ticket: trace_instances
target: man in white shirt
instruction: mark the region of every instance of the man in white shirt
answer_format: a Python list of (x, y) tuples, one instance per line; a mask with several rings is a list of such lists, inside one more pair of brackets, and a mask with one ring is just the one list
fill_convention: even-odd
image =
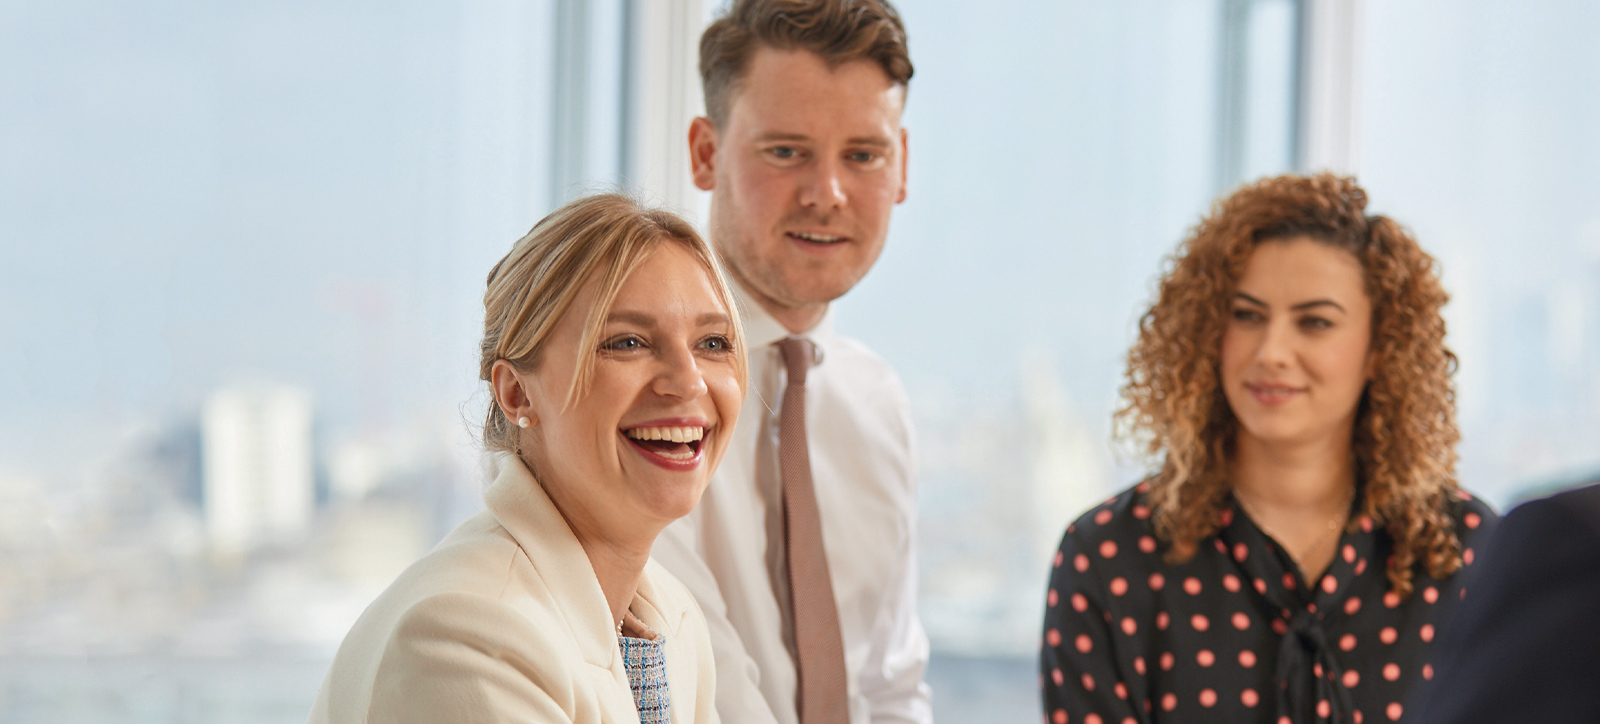
[(699, 52), (708, 116), (694, 120), (689, 137), (695, 184), (712, 192), (709, 231), (740, 296), (750, 362), (749, 393), (730, 449), (695, 513), (672, 526), (657, 542), (654, 555), (691, 589), (708, 618), (717, 666), (717, 708), (723, 721), (741, 724), (928, 724), (932, 719), (925, 673), (929, 645), (916, 614), (915, 455), (906, 399), (894, 370), (863, 345), (833, 332), (827, 309), (869, 271), (884, 246), (892, 207), (906, 197), (906, 134), (899, 123), (912, 70), (900, 17), (885, 0), (734, 0), (728, 11), (705, 31)]

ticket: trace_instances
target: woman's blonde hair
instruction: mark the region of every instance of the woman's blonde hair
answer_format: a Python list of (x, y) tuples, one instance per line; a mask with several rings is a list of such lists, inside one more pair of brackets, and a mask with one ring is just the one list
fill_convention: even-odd
[(1171, 257), (1156, 301), (1140, 321), (1138, 339), (1129, 352), (1123, 406), (1117, 414), (1121, 434), (1141, 442), (1145, 452), (1162, 462), (1148, 482), (1158, 534), (1171, 544), (1168, 560), (1179, 563), (1193, 555), (1198, 543), (1218, 530), (1229, 489), (1227, 467), (1238, 425), (1220, 385), (1220, 346), (1231, 300), (1248, 261), (1258, 243), (1303, 236), (1349, 251), (1361, 264), (1373, 310), (1370, 348), (1377, 356), (1376, 372), (1359, 401), (1352, 443), (1362, 497), (1361, 513), (1388, 531), (1395, 544), (1386, 572), (1395, 592), (1410, 594), (1413, 568), (1420, 565), (1436, 578), (1452, 573), (1461, 566), (1460, 545), (1446, 506), (1457, 489), (1454, 468), (1458, 440), (1451, 378), (1457, 359), (1445, 345), (1445, 322), (1440, 311), (1448, 298), (1437, 275), (1435, 262), (1399, 224), (1387, 217), (1366, 215), (1367, 196), (1352, 178), (1322, 175), (1271, 177), (1242, 188), (1219, 202)]
[[(732, 322), (729, 338), (733, 348), (735, 368), (743, 387), (746, 364), (741, 327), (732, 295), (709, 246), (690, 224), (668, 211), (646, 208), (627, 196), (612, 193), (590, 196), (567, 203), (538, 222), (489, 272), (484, 300), (485, 312), (484, 333), (480, 347), (480, 379), (489, 382), (494, 364), (503, 358), (524, 372), (537, 367), (549, 336), (591, 278), (600, 279), (595, 305), (587, 310), (579, 350), (596, 350), (601, 329), (624, 281), (660, 243), (679, 243), (702, 264)], [(492, 392), (483, 427), (483, 443), (489, 450), (515, 451), (515, 429), (495, 400)], [(581, 357), (563, 405), (572, 406), (588, 392), (593, 369), (594, 354)]]

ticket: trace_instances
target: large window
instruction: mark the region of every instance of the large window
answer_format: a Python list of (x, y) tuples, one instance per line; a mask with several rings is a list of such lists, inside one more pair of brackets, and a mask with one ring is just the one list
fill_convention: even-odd
[[(694, 214), (706, 200), (688, 185), (683, 127), (700, 106), (692, 54), (714, 0), (475, 0), (324, 3), (66, 0), (7, 4), (0, 27), (0, 721), (302, 722), (334, 647), (367, 602), (452, 525), (479, 507), (479, 457), (470, 429), (483, 408), (475, 360), (484, 272), (541, 215), (576, 192), (622, 184)], [(1109, 439), (1125, 351), (1166, 255), (1218, 194), (1261, 174), (1328, 167), (1359, 172), (1378, 210), (1407, 223), (1443, 265), (1459, 379), (1463, 484), (1500, 505), (1600, 473), (1600, 182), (1599, 9), (1581, 0), (1383, 0), (1032, 0), (1007, 3), (901, 0), (917, 70), (909, 97), (910, 189), (879, 265), (838, 307), (838, 327), (882, 353), (905, 378), (920, 435), (922, 612), (935, 647), (935, 710), (941, 722), (1038, 721), (1034, 656), (1049, 556), (1068, 520), (1142, 474), (1143, 461), (1118, 457)]]

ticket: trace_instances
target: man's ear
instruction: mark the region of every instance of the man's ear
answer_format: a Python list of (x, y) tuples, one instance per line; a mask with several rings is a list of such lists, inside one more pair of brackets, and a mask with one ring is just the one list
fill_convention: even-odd
[(514, 426), (518, 425), (519, 418), (526, 417), (530, 420), (530, 426), (538, 423), (537, 415), (534, 411), (522, 377), (509, 361), (502, 359), (495, 362), (491, 370), (491, 385), (494, 396), (494, 403), (498, 405), (509, 422)]
[(902, 203), (907, 199), (908, 167), (908, 132), (903, 126), (900, 130), (900, 152), (899, 156), (900, 174), (900, 184), (895, 203)]
[(693, 180), (697, 188), (706, 191), (714, 190), (715, 182), (715, 164), (718, 141), (716, 129), (707, 117), (702, 116), (694, 118), (689, 128), (688, 139)]

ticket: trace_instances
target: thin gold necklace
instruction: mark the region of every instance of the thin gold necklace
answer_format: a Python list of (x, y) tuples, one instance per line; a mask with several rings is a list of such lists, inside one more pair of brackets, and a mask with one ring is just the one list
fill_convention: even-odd
[[(1307, 573), (1301, 558), (1281, 542), (1285, 539), (1266, 526), (1262, 517), (1256, 512), (1251, 504), (1235, 488), (1233, 497), (1258, 528), (1279, 544), (1294, 562), (1304, 578)], [(1325, 530), (1313, 542), (1306, 546), (1306, 550), (1314, 550), (1336, 532), (1342, 530), (1349, 519), (1351, 505), (1355, 495), (1353, 486), (1337, 515), (1328, 519)]]

